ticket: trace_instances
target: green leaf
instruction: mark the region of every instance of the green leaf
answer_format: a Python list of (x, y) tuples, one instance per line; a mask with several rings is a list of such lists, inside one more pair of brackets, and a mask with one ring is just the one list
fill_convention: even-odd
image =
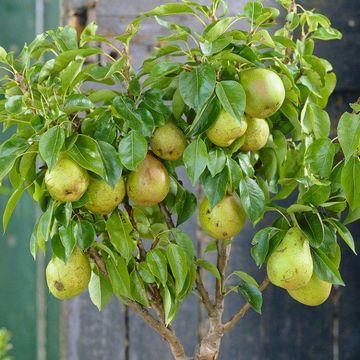
[(72, 159), (76, 162), (82, 167), (95, 173), (103, 178), (105, 177), (105, 171), (103, 162), (101, 156), (99, 152), (98, 143), (93, 139), (88, 136), (82, 135), (78, 135), (77, 139), (67, 152)]
[(225, 195), (228, 182), (228, 172), (226, 169), (213, 177), (209, 172), (203, 173), (201, 180), (204, 187), (204, 191), (207, 198), (209, 199), (211, 208), (215, 206), (223, 199)]
[(77, 241), (77, 240), (74, 233), (74, 225), (71, 221), (67, 227), (63, 226), (60, 227), (58, 231), (59, 231), (59, 235), (62, 243), (65, 249), (65, 255), (67, 259), (71, 254), (76, 245)]
[(159, 6), (149, 11), (142, 13), (141, 12), (141, 16), (147, 17), (154, 16), (164, 16), (178, 14), (183, 13), (194, 14), (194, 10), (189, 6), (185, 4), (173, 3), (168, 3)]
[(303, 117), (303, 123), (305, 131), (314, 133), (316, 139), (327, 138), (330, 132), (330, 119), (328, 113), (320, 108), (317, 104), (308, 103), (306, 107), (305, 113)]
[(325, 40), (333, 40), (340, 39), (343, 37), (342, 36), (341, 32), (336, 29), (330, 27), (326, 28), (322, 27), (318, 29), (310, 36), (314, 39)]
[(264, 213), (265, 209), (265, 197), (263, 192), (255, 180), (248, 177), (246, 177), (240, 180), (239, 189), (241, 201), (245, 211), (248, 217), (252, 223), (255, 223), (261, 219)]
[(236, 161), (231, 158), (227, 158), (227, 168), (229, 175), (229, 180), (231, 188), (233, 191), (238, 189), (240, 184), (240, 181), (243, 177), (242, 170), (240, 166)]
[(60, 77), (62, 89), (65, 93), (68, 89), (72, 90), (73, 86), (73, 82), (79, 74), (81, 71), (84, 61), (84, 59), (76, 59), (73, 61), (61, 72)]
[(216, 94), (220, 101), (222, 106), (225, 110), (228, 113), (240, 123), (243, 121), (242, 118), (244, 113), (246, 102), (246, 97), (245, 92), (243, 88), (240, 83), (232, 80), (228, 80), (216, 83)]
[(93, 224), (88, 221), (84, 220), (79, 220), (81, 221), (76, 222), (74, 226), (74, 233), (76, 234), (77, 242), (80, 248), (84, 251), (88, 249), (93, 243), (95, 241), (96, 233), (95, 235), (95, 230)]
[(221, 276), (218, 269), (215, 264), (212, 263), (204, 259), (197, 259), (196, 263), (198, 266), (203, 268), (209, 272), (216, 278), (219, 280), (221, 279)]
[(186, 255), (188, 260), (188, 264), (189, 266), (193, 263), (195, 255), (195, 250), (194, 245), (191, 239), (188, 234), (184, 232), (177, 228), (173, 228), (171, 231), (174, 237), (175, 242), (182, 248)]
[(327, 222), (334, 226), (341, 237), (348, 246), (353, 252), (356, 256), (357, 254), (355, 249), (355, 245), (353, 237), (351, 233), (344, 224), (342, 224), (339, 220), (335, 219), (326, 219)]
[(188, 131), (189, 135), (193, 135), (194, 136), (199, 135), (206, 131), (213, 124), (217, 118), (221, 110), (221, 106), (220, 102), (217, 97), (213, 97), (209, 102), (205, 104), (201, 110), (197, 113), (195, 118)]
[(88, 286), (89, 294), (91, 300), (93, 304), (97, 307), (99, 311), (103, 310), (106, 305), (108, 304), (111, 299), (112, 295), (112, 288), (110, 283), (108, 279), (106, 278), (99, 272), (92, 271), (90, 281)]
[(114, 294), (120, 299), (124, 296), (130, 299), (132, 299), (131, 289), (131, 285), (129, 273), (125, 261), (119, 256), (115, 254), (115, 260), (112, 258), (108, 258), (105, 260), (107, 271), (108, 271), (110, 280)]
[(189, 144), (185, 150), (183, 154), (183, 161), (189, 178), (192, 184), (194, 185), (201, 175), (206, 168), (208, 155), (206, 145), (202, 139), (199, 137)]
[(142, 279), (135, 269), (131, 272), (130, 276), (131, 286), (132, 297), (139, 303), (146, 307), (150, 306), (147, 296), (146, 288)]
[(106, 142), (98, 141), (97, 146), (98, 144), (98, 151), (101, 157), (103, 163), (105, 179), (108, 184), (114, 188), (118, 182), (121, 176), (122, 172), (122, 167), (119, 153), (116, 150), (113, 146)]
[(68, 96), (64, 104), (64, 112), (67, 114), (75, 113), (76, 112), (83, 111), (91, 109), (93, 109), (95, 106), (91, 101), (89, 98), (84, 95), (80, 94), (73, 94), (69, 96)]
[(356, 209), (356, 208), (360, 207), (360, 191), (359, 193), (360, 185), (360, 159), (356, 156), (351, 156), (345, 164), (341, 172), (341, 184), (345, 193), (346, 198), (352, 210)]
[(252, 284), (246, 283), (239, 285), (239, 290), (245, 299), (257, 313), (261, 314), (262, 305), (263, 303), (262, 294), (258, 287)]
[(23, 96), (21, 95), (14, 95), (10, 97), (9, 97), (6, 102), (5, 105), (5, 109), (9, 112), (15, 114), (21, 113), (23, 110)]
[(209, 170), (212, 176), (214, 176), (221, 172), (224, 168), (226, 163), (226, 157), (223, 149), (216, 148), (218, 149), (211, 150), (208, 155), (207, 167)]
[(190, 107), (198, 111), (202, 108), (202, 107), (210, 98), (214, 91), (216, 83), (216, 74), (214, 69), (210, 65), (206, 64), (196, 66), (190, 73), (185, 71), (180, 74), (179, 81), (179, 89), (182, 97), (185, 103)]
[(270, 243), (272, 240), (280, 231), (279, 229), (272, 227), (267, 227), (258, 231), (253, 238), (251, 243), (254, 245), (251, 250), (251, 254), (257, 266), (260, 267), (262, 266), (270, 252)]
[(320, 249), (312, 248), (312, 255), (314, 267), (314, 271), (317, 276), (322, 280), (333, 284), (345, 286), (345, 285), (338, 270), (336, 265), (332, 262), (326, 254), (322, 251)]
[(223, 18), (210, 24), (205, 30), (203, 35), (205, 40), (209, 42), (210, 43), (215, 41), (216, 40), (229, 29), (229, 27), (238, 19), (235, 17), (225, 17)]
[(134, 109), (134, 105), (132, 101), (128, 98), (121, 96), (117, 97), (113, 100), (113, 106), (117, 114), (126, 121), (126, 122), (131, 129), (140, 131), (141, 129), (141, 119), (140, 115), (135, 112)]
[(18, 156), (22, 154), (28, 149), (29, 145), (26, 139), (17, 136), (13, 136), (5, 141), (0, 147), (0, 180), (1, 182), (4, 178), (12, 168)]
[(140, 163), (145, 159), (148, 149), (148, 144), (145, 138), (139, 132), (132, 130), (132, 131), (123, 138), (122, 138), (120, 142), (119, 147), (120, 158), (123, 165), (129, 170), (136, 170)]
[(125, 259), (127, 264), (132, 258), (136, 247), (136, 243), (133, 237), (133, 228), (127, 215), (124, 211), (119, 210), (114, 212), (110, 217), (106, 223), (106, 228), (109, 234), (110, 240), (115, 248)]
[(167, 266), (167, 262), (166, 257), (160, 249), (153, 249), (148, 252), (146, 258), (146, 262), (150, 271), (160, 282), (163, 286), (165, 286), (167, 281), (168, 275)]
[(360, 116), (357, 114), (353, 114), (345, 112), (341, 117), (338, 124), (337, 131), (338, 135), (338, 139), (346, 159), (350, 158), (354, 154), (358, 152), (360, 143)]
[(175, 210), (177, 214), (177, 226), (178, 226), (183, 223), (190, 218), (196, 209), (197, 205), (197, 203), (196, 196), (192, 193), (185, 189), (181, 189), (181, 191), (179, 190), (176, 197), (175, 206)]
[(53, 215), (55, 207), (55, 202), (51, 202), (46, 210), (40, 217), (38, 222), (37, 231), (37, 237), (39, 242), (44, 243), (48, 241), (50, 237), (51, 230), (53, 222)]
[(39, 151), (41, 156), (46, 163), (49, 169), (53, 167), (58, 160), (59, 156), (65, 141), (65, 131), (59, 126), (57, 125), (47, 130), (40, 138), (39, 145)]
[(251, 20), (251, 23), (253, 23), (255, 19), (259, 17), (262, 13), (263, 8), (262, 4), (256, 1), (249, 1), (251, 2), (247, 2), (244, 7), (244, 13), (247, 18)]
[(23, 194), (25, 189), (21, 186), (14, 191), (10, 197), (6, 205), (5, 209), (3, 213), (3, 232), (5, 232), (7, 228), (9, 221), (16, 206)]
[(327, 186), (321, 185), (313, 185), (303, 194), (301, 198), (305, 203), (309, 203), (315, 205), (319, 205), (326, 202), (329, 198), (331, 189), (330, 190), (330, 185), (325, 185)]
[(53, 255), (54, 255), (60, 259), (64, 262), (66, 262), (65, 248), (64, 247), (62, 243), (58, 232), (52, 237), (51, 242), (51, 247)]
[(316, 213), (308, 211), (310, 212), (296, 213), (296, 219), (300, 228), (305, 235), (309, 242), (311, 246), (318, 248), (322, 243), (324, 239), (324, 227), (320, 216), (316, 211)]
[(229, 275), (229, 277), (233, 275), (235, 275), (246, 283), (252, 284), (253, 285), (257, 287), (259, 287), (259, 286), (256, 280), (250, 275), (242, 271), (235, 271)]
[(166, 250), (166, 254), (169, 265), (172, 273), (175, 279), (176, 294), (180, 293), (184, 286), (186, 278), (188, 272), (188, 268), (187, 257), (185, 252), (180, 246), (171, 243)]
[(316, 176), (323, 179), (329, 177), (331, 172), (332, 167), (335, 154), (335, 147), (330, 139), (317, 139), (309, 146), (305, 154), (305, 160), (308, 167), (311, 173)]

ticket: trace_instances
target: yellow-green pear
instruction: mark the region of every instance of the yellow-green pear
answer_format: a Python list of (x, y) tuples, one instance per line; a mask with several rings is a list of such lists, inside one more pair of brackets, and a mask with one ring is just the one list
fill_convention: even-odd
[(137, 170), (130, 173), (127, 179), (126, 188), (128, 196), (136, 205), (145, 206), (152, 206), (157, 204), (164, 200), (168, 193), (170, 188), (170, 180), (169, 175), (163, 163), (156, 158), (152, 154), (147, 154), (146, 157), (139, 166)]
[(257, 118), (248, 118), (248, 124), (247, 129), (244, 136), (244, 142), (240, 149), (243, 151), (258, 151), (266, 145), (270, 133), (269, 126), (266, 120)]
[(55, 257), (48, 263), (46, 270), (46, 278), (49, 290), (57, 299), (67, 299), (76, 296), (86, 289), (89, 283), (91, 274), (91, 270), (88, 258), (80, 249), (76, 247), (65, 264), (60, 258)]
[(299, 228), (295, 227), (289, 229), (283, 240), (270, 256), (267, 262), (267, 272), (269, 280), (275, 285), (290, 290), (297, 289), (306, 285), (310, 281), (313, 271), (313, 263), (309, 243), (305, 236)]
[(285, 98), (285, 90), (284, 85), (280, 77), (274, 72), (267, 69), (258, 68), (242, 71), (240, 74), (240, 81), (244, 89), (246, 96), (246, 105), (245, 112), (251, 116), (257, 118), (265, 118), (274, 114), (281, 106)]
[(73, 202), (79, 200), (83, 195), (87, 189), (89, 182), (89, 176), (86, 170), (80, 167), (77, 163), (67, 156), (61, 156), (58, 161), (51, 170), (47, 169), (45, 176), (45, 182), (47, 190), (52, 198), (61, 202)]
[(247, 122), (245, 116), (242, 117), (241, 123), (234, 118), (228, 113), (223, 109), (222, 109), (219, 114), (215, 121), (207, 131), (206, 134), (210, 141), (214, 144), (221, 147), (225, 147), (229, 146), (238, 138), (242, 136), (245, 132), (247, 128)]
[(89, 196), (89, 201), (85, 204), (85, 208), (92, 212), (97, 214), (106, 215), (110, 213), (121, 203), (124, 198), (125, 194), (125, 182), (121, 176), (113, 189), (105, 180), (92, 178), (91, 177), (87, 192)]
[(150, 141), (150, 145), (153, 151), (156, 155), (162, 159), (167, 160), (178, 160), (182, 155), (187, 145), (186, 138), (182, 130), (177, 127), (173, 122), (169, 122), (164, 125), (156, 129)]
[(199, 210), (199, 220), (202, 227), (207, 234), (217, 239), (223, 240), (231, 238), (238, 234), (245, 224), (246, 216), (240, 201), (236, 195), (227, 195), (213, 208), (211, 208), (209, 200), (205, 197), (202, 201)]
[(287, 290), (290, 296), (299, 302), (305, 305), (312, 306), (316, 306), (320, 305), (325, 302), (328, 298), (331, 292), (332, 284), (319, 279), (314, 272), (309, 282), (304, 286), (297, 289), (291, 290)]

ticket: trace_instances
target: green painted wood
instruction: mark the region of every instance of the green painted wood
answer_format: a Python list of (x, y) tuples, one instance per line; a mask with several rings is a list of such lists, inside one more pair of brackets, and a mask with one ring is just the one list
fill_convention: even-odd
[[(60, 310), (59, 302), (49, 295), (45, 284), (44, 273), (44, 264), (34, 262), (29, 250), (29, 240), (36, 217), (36, 210), (30, 197), (26, 195), (18, 205), (6, 233), (0, 239), (0, 327), (7, 327), (12, 334), (12, 341), (14, 348), (11, 354), (14, 359), (19, 360), (35, 359), (40, 360), (59, 360), (60, 348), (59, 342), (60, 324), (59, 314)], [(8, 50), (19, 51), (25, 42), (30, 42), (35, 36), (36, 21), (35, 6), (35, 0), (0, 0), (0, 45)], [(59, 25), (59, 0), (44, 1), (44, 29), (55, 28)], [(4, 210), (8, 196), (0, 195), (0, 214)], [(0, 135), (0, 141), (5, 137)], [(39, 311), (39, 304), (41, 304), (41, 311)]]

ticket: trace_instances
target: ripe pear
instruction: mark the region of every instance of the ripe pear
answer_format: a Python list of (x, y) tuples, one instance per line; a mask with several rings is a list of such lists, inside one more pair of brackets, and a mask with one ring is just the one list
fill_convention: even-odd
[(137, 170), (130, 173), (127, 180), (126, 187), (127, 193), (129, 197), (136, 205), (143, 206), (152, 206), (157, 204), (164, 200), (168, 193), (170, 188), (170, 180), (169, 175), (164, 165), (156, 158), (152, 154), (147, 154), (145, 158), (139, 166)]
[(50, 291), (57, 299), (66, 299), (71, 298), (79, 294), (86, 289), (89, 283), (91, 274), (91, 270), (88, 258), (84, 255), (80, 249), (76, 247), (65, 264), (61, 259), (55, 257), (48, 263), (46, 270), (46, 279)]
[(153, 151), (156, 155), (162, 159), (167, 160), (178, 160), (182, 155), (187, 145), (186, 138), (182, 130), (177, 127), (174, 123), (169, 122), (162, 126), (157, 128), (152, 137), (150, 141), (150, 145)]
[(61, 202), (73, 202), (79, 200), (83, 195), (87, 189), (89, 182), (89, 176), (86, 170), (82, 168), (70, 158), (62, 155), (58, 161), (51, 170), (47, 169), (45, 176), (45, 182), (48, 192), (52, 198)]
[(222, 109), (217, 118), (210, 128), (206, 132), (207, 136), (212, 143), (216, 145), (221, 147), (225, 147), (229, 146), (238, 138), (242, 136), (245, 132), (247, 128), (247, 122), (245, 116), (242, 117), (241, 123), (234, 118), (228, 113), (223, 109)]
[(275, 72), (265, 69), (258, 68), (254, 69), (246, 70), (240, 73), (240, 81), (246, 94), (246, 105), (245, 112), (251, 116), (257, 118), (265, 118), (274, 114), (281, 106), (285, 98), (285, 90), (284, 85), (280, 77)]
[(332, 284), (319, 279), (314, 272), (309, 282), (304, 286), (294, 290), (288, 290), (289, 295), (296, 300), (301, 303), (305, 305), (312, 306), (316, 306), (320, 305), (326, 301), (330, 294), (332, 286)]
[(267, 272), (269, 280), (275, 285), (290, 290), (297, 289), (306, 285), (310, 281), (313, 271), (313, 263), (310, 250), (309, 242), (299, 228), (295, 227), (289, 229), (283, 240), (270, 256), (267, 262)]
[(106, 215), (110, 213), (121, 203), (124, 198), (125, 194), (125, 182), (121, 176), (113, 189), (105, 180), (92, 178), (91, 177), (87, 192), (89, 196), (89, 201), (85, 204), (85, 208), (92, 212), (96, 214)]
[(226, 195), (212, 210), (209, 201), (206, 197), (202, 200), (199, 210), (199, 220), (201, 225), (205, 232), (216, 239), (220, 239), (222, 240), (229, 239), (238, 234), (245, 224), (246, 216), (239, 199), (234, 195)]
[(257, 118), (248, 118), (248, 124), (247, 129), (244, 136), (244, 142), (241, 148), (242, 151), (258, 151), (266, 145), (270, 133), (269, 126), (266, 120)]

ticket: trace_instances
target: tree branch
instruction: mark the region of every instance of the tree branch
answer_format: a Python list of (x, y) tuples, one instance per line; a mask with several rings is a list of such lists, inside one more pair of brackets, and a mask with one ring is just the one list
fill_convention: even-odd
[(168, 228), (170, 229), (175, 228), (175, 225), (173, 221), (170, 213), (166, 206), (163, 202), (160, 202), (159, 204), (160, 210), (162, 213)]
[(227, 266), (231, 249), (231, 244), (226, 245), (226, 243), (222, 240), (216, 240), (217, 244), (217, 267), (219, 271), (220, 275), (220, 279), (216, 279), (216, 307), (220, 307), (223, 301), (224, 297), (224, 279), (225, 273)]
[(200, 267), (197, 267), (196, 287), (198, 291), (201, 300), (205, 307), (207, 311), (209, 316), (213, 313), (214, 309), (214, 305), (211, 300), (209, 296), (208, 292), (205, 287), (202, 279), (200, 271)]
[[(135, 311), (138, 315), (142, 317), (146, 323), (150, 326), (164, 338), (168, 342), (175, 359), (180, 360), (189, 360), (185, 353), (185, 351), (180, 341), (171, 327), (167, 327), (164, 323), (154, 318), (144, 307), (137, 303), (126, 298), (123, 298), (124, 303)], [(102, 257), (98, 252), (96, 248), (91, 247), (87, 252), (94, 261), (103, 275), (108, 277), (108, 271), (107, 273), (106, 265)], [(155, 308), (155, 310), (159, 311), (159, 308)], [(153, 294), (156, 296), (158, 294)]]
[(147, 324), (151, 327), (159, 334), (168, 342), (171, 349), (173, 355), (175, 359), (180, 360), (189, 360), (182, 345), (180, 341), (177, 337), (174, 331), (171, 330), (162, 323), (154, 318), (146, 309), (137, 303), (133, 301), (126, 301), (127, 305), (135, 311), (138, 315), (144, 319)]
[[(248, 303), (247, 303), (241, 307), (238, 312), (233, 315), (231, 319), (224, 324), (223, 329), (224, 332), (227, 332), (232, 329), (237, 322), (242, 318), (243, 318), (246, 313), (251, 307), (252, 306)], [(265, 277), (265, 278), (260, 285), (259, 289), (262, 293), (268, 287), (270, 283), (267, 277)]]

